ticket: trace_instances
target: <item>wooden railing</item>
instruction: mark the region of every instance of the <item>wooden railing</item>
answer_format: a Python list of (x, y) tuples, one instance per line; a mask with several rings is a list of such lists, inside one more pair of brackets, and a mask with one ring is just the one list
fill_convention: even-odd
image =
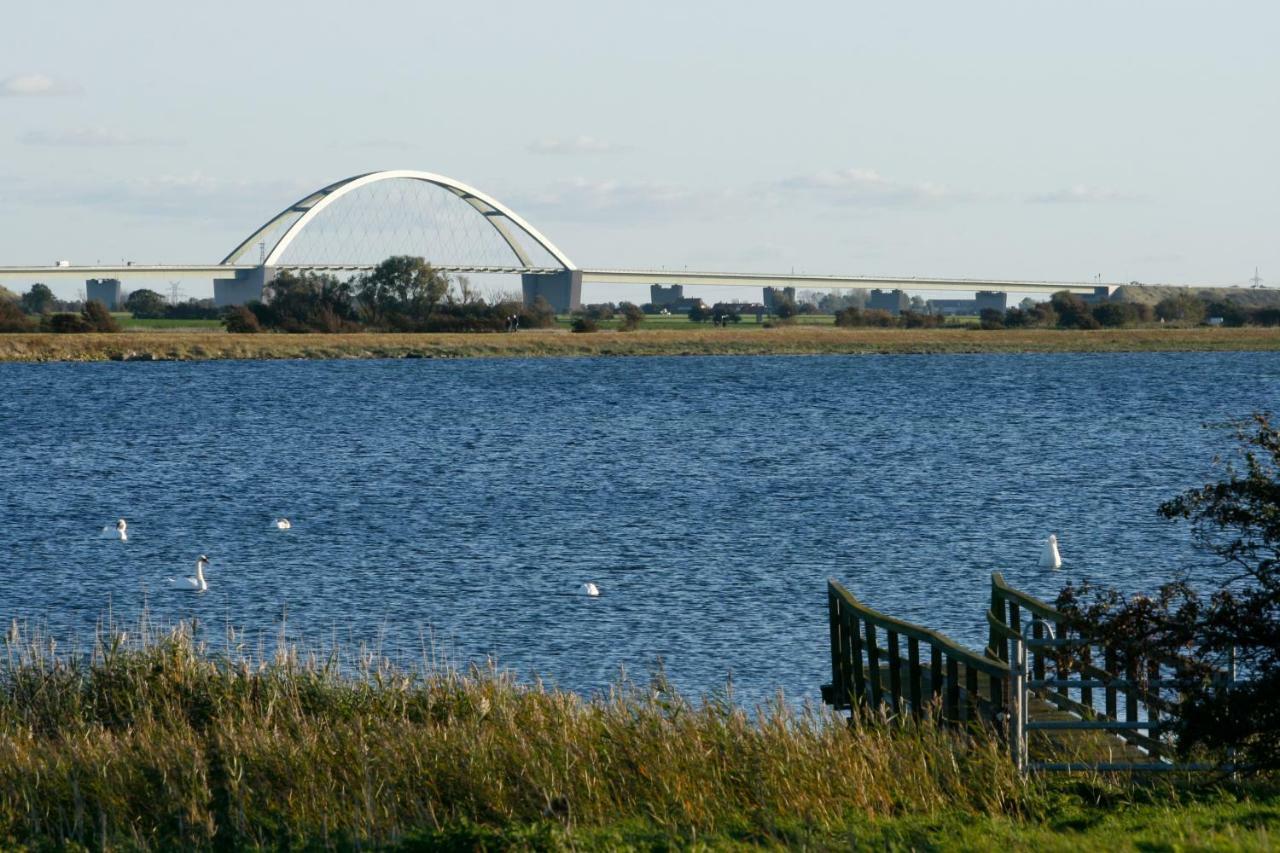
[[(1063, 614), (1045, 602), (1008, 585), (998, 571), (991, 578), (991, 607), (987, 614), (989, 629), (987, 657), (1009, 663), (1012, 649), (1029, 621), (1033, 626), (1027, 641), (1029, 689), (1058, 707), (1079, 716), (1078, 728), (1106, 730), (1145, 750), (1154, 762), (1170, 755), (1170, 743), (1161, 735), (1173, 725), (1178, 708), (1179, 692), (1193, 663), (1183, 658), (1160, 656), (1125, 659), (1118, 650), (1082, 633)], [(1215, 676), (1225, 680), (1233, 675), (1225, 668)], [(1052, 724), (1057, 729), (1067, 728), (1068, 722)], [(1052, 627), (1053, 637), (1047, 637), (1046, 623)]]
[(929, 703), (938, 702), (944, 718), (952, 721), (994, 719), (1006, 709), (1010, 673), (1007, 661), (971, 652), (934, 631), (889, 617), (863, 604), (836, 580), (828, 579), (828, 598), (831, 644), (832, 682), (822, 687), (824, 701), (838, 709), (860, 708), (887, 709), (896, 714), (922, 714)]

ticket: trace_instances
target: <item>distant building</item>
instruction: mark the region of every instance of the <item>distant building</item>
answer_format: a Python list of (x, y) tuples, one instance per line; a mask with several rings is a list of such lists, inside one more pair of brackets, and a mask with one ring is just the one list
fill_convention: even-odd
[(118, 279), (111, 278), (109, 279), (87, 279), (86, 284), (86, 298), (90, 301), (98, 301), (102, 303), (111, 311), (119, 311), (123, 306), (123, 297), (121, 283)]
[(1007, 308), (1008, 293), (1002, 291), (977, 291), (974, 298), (975, 312), (979, 314), (984, 310), (991, 309), (1004, 313)]
[(868, 309), (887, 311), (895, 316), (909, 309), (910, 301), (906, 293), (900, 289), (885, 291), (878, 289), (874, 289), (870, 292), (867, 305)]
[(650, 286), (650, 303), (656, 307), (670, 307), (684, 299), (683, 292), (683, 285), (677, 284), (665, 286), (655, 284)]
[(766, 286), (763, 290), (763, 304), (767, 312), (774, 313), (776, 300), (777, 295), (780, 293), (794, 304), (796, 296), (796, 287), (775, 288)]

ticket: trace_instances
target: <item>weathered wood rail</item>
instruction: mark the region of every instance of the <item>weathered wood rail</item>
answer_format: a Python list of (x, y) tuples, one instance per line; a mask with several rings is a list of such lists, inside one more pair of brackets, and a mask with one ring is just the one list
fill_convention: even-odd
[[(1010, 586), (999, 572), (992, 574), (987, 648), (979, 655), (937, 632), (887, 616), (861, 602), (834, 578), (828, 580), (832, 681), (822, 686), (823, 700), (837, 709), (883, 709), (896, 714), (920, 715), (933, 702), (946, 722), (985, 720), (1007, 736), (1020, 766), (1051, 770), (1127, 770), (1196, 769), (1171, 763), (1171, 741), (1164, 735), (1175, 723), (1180, 689), (1192, 664), (1183, 658), (1128, 660), (1116, 650), (1084, 635), (1051, 605)], [(1045, 759), (1027, 762), (1027, 741)], [(1027, 655), (1025, 675), (1017, 666), (1020, 653)], [(1233, 677), (1229, 667), (1220, 674), (1224, 680)]]
[(828, 579), (828, 601), (831, 639), (832, 683), (823, 686), (824, 701), (840, 710), (856, 707), (889, 708), (893, 713), (922, 715), (928, 702), (938, 701), (945, 719), (955, 721), (985, 718), (992, 721), (1005, 707), (1010, 674), (1008, 662), (978, 654), (931, 630), (884, 615), (862, 603), (835, 579)]

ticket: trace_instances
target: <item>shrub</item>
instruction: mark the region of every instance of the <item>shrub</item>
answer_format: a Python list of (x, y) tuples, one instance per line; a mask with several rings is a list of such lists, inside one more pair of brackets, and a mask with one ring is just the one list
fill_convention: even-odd
[(102, 302), (95, 300), (90, 300), (85, 305), (81, 313), (89, 331), (108, 333), (120, 332), (120, 326)]
[(1164, 298), (1154, 307), (1155, 316), (1161, 320), (1174, 322), (1201, 323), (1205, 317), (1205, 303), (1190, 292)]
[(87, 322), (81, 314), (69, 313), (57, 313), (43, 315), (40, 322), (40, 330), (55, 333), (83, 333), (93, 331), (93, 327)]
[(864, 312), (860, 307), (850, 306), (837, 311), (835, 315), (835, 325), (839, 327), (859, 327), (867, 325)]
[(1004, 313), (994, 308), (985, 308), (980, 313), (980, 328), (984, 330), (998, 330), (1004, 328)]
[[(1226, 479), (1184, 492), (1159, 507), (1160, 516), (1189, 522), (1197, 545), (1229, 568), (1232, 576), (1205, 600), (1183, 579), (1163, 585), (1155, 596), (1137, 595), (1127, 599), (1115, 590), (1067, 586), (1058, 597), (1059, 607), (1084, 631), (1117, 647), (1129, 666), (1145, 672), (1144, 661), (1177, 655), (1189, 660), (1179, 686), (1183, 696), (1177, 719), (1178, 748), (1185, 754), (1198, 746), (1226, 755), (1231, 748), (1242, 751), (1245, 760), (1262, 769), (1280, 768), (1280, 719), (1275, 700), (1280, 694), (1280, 432), (1267, 413), (1257, 413), (1249, 420), (1233, 424), (1240, 453), (1226, 466)], [(1244, 679), (1228, 691), (1218, 688), (1206, 663), (1224, 664), (1232, 653)]]
[(518, 310), (514, 312), (519, 314), (521, 328), (550, 328), (555, 325), (556, 317), (554, 310), (544, 296), (537, 296), (531, 306), (520, 306)]
[(571, 325), (571, 331), (576, 333), (595, 332), (599, 330), (598, 323), (593, 319), (584, 315), (578, 315), (573, 318)]
[(629, 302), (622, 302), (619, 306), (619, 313), (621, 317), (620, 328), (623, 331), (632, 331), (638, 328), (645, 318), (645, 314), (641, 308)]
[(146, 289), (141, 289), (131, 293), (127, 299), (124, 306), (135, 318), (163, 318), (169, 306), (166, 300), (157, 292)]
[(255, 313), (244, 305), (238, 305), (230, 308), (222, 322), (228, 333), (242, 334), (257, 333), (263, 329)]
[(7, 333), (26, 332), (33, 330), (33, 324), (22, 310), (18, 302), (5, 298), (0, 298), (0, 333)]
[(1132, 304), (1107, 302), (1093, 306), (1092, 311), (1093, 318), (1100, 326), (1114, 328), (1129, 325), (1137, 319), (1137, 312)]

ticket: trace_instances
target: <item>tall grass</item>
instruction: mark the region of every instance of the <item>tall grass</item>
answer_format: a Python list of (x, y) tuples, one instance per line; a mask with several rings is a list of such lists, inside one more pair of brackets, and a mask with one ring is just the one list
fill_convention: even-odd
[(465, 825), (496, 828), (566, 824), (572, 831), (637, 822), (677, 839), (721, 835), (779, 840), (798, 828), (832, 832), (851, 821), (899, 814), (964, 813), (993, 816), (1019, 811), (1028, 793), (998, 742), (932, 725), (845, 719), (820, 709), (797, 710), (780, 700), (750, 713), (722, 696), (695, 704), (674, 693), (660, 678), (648, 685), (623, 684), (596, 699), (520, 683), (489, 667), (465, 672), (429, 664), (411, 672), (366, 654), (352, 669), (335, 658), (304, 657), (284, 646), (271, 655), (212, 655), (183, 627), (132, 642), (105, 631), (85, 655), (60, 654), (48, 640), (26, 638), (11, 628), (0, 673), (0, 842), (145, 848), (382, 844)]
[(0, 361), (208, 360), (213, 359), (475, 358), (500, 357), (902, 353), (1211, 351), (1280, 350), (1280, 328), (1143, 328), (1088, 331), (1043, 329), (985, 331), (956, 329), (847, 329), (828, 326), (795, 326), (765, 329), (750, 325), (725, 329), (698, 327), (642, 330), (626, 333), (610, 331), (576, 334), (555, 330), (523, 331), (517, 334), (405, 334), (393, 333), (309, 334), (234, 334), (202, 329), (130, 331), (113, 334), (0, 334)]

